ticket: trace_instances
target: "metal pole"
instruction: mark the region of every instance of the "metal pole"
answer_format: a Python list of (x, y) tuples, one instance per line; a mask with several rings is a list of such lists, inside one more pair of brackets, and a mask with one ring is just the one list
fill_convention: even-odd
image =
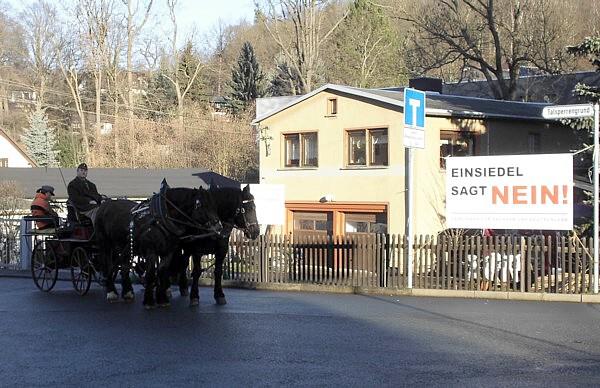
[(412, 148), (408, 148), (408, 164), (407, 168), (408, 178), (408, 209), (407, 213), (408, 225), (407, 232), (408, 246), (407, 253), (408, 251), (407, 286), (409, 289), (413, 288), (413, 244), (414, 236), (413, 201), (413, 196), (414, 192), (413, 185), (413, 152)]
[(594, 141), (593, 164), (593, 176), (594, 192), (593, 196), (594, 200), (594, 268), (593, 275), (594, 273), (593, 292), (598, 295), (599, 287), (598, 280), (599, 282), (599, 240), (598, 236), (599, 220), (599, 208), (598, 204), (599, 198), (599, 190), (598, 167), (599, 145), (599, 105), (597, 102), (594, 106)]

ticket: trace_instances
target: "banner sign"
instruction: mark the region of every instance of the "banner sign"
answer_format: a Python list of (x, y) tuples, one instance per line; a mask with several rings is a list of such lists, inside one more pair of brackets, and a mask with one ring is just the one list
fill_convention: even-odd
[(538, 154), (533, 155), (480, 156), (476, 157), (450, 157), (446, 159), (446, 220), (448, 228), (515, 229), (546, 230), (571, 230), (573, 226), (573, 160), (571, 154)]
[(285, 187), (281, 184), (250, 184), (250, 193), (254, 196), (254, 200), (258, 222), (261, 225), (283, 225), (285, 221)]

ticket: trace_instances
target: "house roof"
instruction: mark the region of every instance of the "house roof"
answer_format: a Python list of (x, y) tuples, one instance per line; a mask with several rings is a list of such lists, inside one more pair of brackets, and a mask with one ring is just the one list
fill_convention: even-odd
[[(427, 97), (426, 116), (439, 117), (472, 118), (479, 119), (485, 118), (530, 120), (537, 121), (547, 121), (542, 116), (542, 109), (550, 104), (544, 103), (530, 103), (505, 101), (490, 99), (441, 94), (434, 92), (426, 92)], [(404, 95), (403, 88), (375, 89), (367, 89), (331, 84), (327, 84), (307, 94), (293, 98), (286, 96), (281, 99), (281, 104), (276, 104), (272, 98), (267, 100), (268, 106), (263, 103), (259, 109), (260, 100), (257, 104), (257, 116), (253, 123), (258, 123), (315, 95), (324, 91), (328, 91), (356, 98), (364, 98), (368, 100), (375, 101), (404, 109)]]
[[(573, 94), (573, 90), (578, 83), (598, 86), (600, 83), (600, 73), (592, 71), (590, 72), (580, 72), (552, 75), (541, 75), (525, 76), (517, 78), (517, 98), (532, 101), (539, 101), (550, 102), (556, 104), (568, 104), (585, 103), (586, 101), (580, 97)], [(473, 81), (456, 83), (448, 83), (443, 85), (443, 91), (448, 94), (455, 95), (489, 98), (493, 98), (493, 93), (490, 87), (490, 82), (486, 80)], [(496, 84), (497, 81), (490, 81)]]
[(0, 136), (2, 136), (7, 139), (8, 142), (23, 156), (32, 167), (37, 167), (37, 163), (31, 159), (23, 149), (9, 136), (7, 132), (0, 127)]
[[(171, 187), (200, 187), (208, 188), (211, 184), (223, 187), (240, 187), (240, 183), (217, 173), (204, 169), (128, 169), (106, 168), (91, 168), (88, 177), (96, 186), (99, 192), (110, 197), (146, 198), (159, 190), (162, 179), (165, 178)], [(15, 181), (21, 186), (26, 196), (33, 196), (36, 190), (43, 185), (52, 185), (55, 189), (56, 199), (67, 198), (66, 186), (75, 176), (75, 169), (41, 168), (3, 168), (0, 180)]]

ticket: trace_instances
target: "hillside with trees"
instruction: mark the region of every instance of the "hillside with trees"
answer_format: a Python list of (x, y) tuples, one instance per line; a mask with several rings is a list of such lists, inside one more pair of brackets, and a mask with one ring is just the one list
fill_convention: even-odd
[(522, 67), (535, 68), (541, 75), (595, 69), (584, 57), (568, 54), (566, 47), (581, 44), (586, 36), (596, 36), (600, 5), (598, 1), (518, 0), (254, 0), (255, 20), (232, 25), (217, 24), (207, 36), (184, 33), (176, 14), (182, 0), (75, 0), (64, 6), (49, 0), (37, 0), (18, 15), (4, 0), (0, 0), (0, 126), (44, 165), (74, 166), (84, 160), (94, 167), (125, 167), (156, 168), (203, 167), (242, 180), (255, 179), (258, 166), (257, 132), (250, 124), (254, 114), (254, 101), (257, 97), (304, 94), (328, 82), (360, 87), (404, 86), (412, 76), (436, 76), (447, 82), (475, 79), (495, 80), (495, 98), (514, 99), (515, 83)]

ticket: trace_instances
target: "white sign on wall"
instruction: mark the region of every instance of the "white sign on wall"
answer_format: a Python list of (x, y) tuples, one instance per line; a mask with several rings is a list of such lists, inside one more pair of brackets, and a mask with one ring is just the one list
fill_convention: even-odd
[(540, 154), (535, 155), (480, 156), (476, 157), (451, 157), (446, 160), (446, 219), (448, 228), (523, 229), (546, 230), (571, 230), (573, 226), (573, 166), (571, 154)]
[(285, 192), (283, 184), (250, 184), (250, 191), (254, 198), (258, 222), (261, 225), (283, 225), (285, 221)]

